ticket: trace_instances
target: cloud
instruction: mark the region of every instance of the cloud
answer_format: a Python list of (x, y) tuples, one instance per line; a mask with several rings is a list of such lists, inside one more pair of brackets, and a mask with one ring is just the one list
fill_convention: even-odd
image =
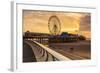
[(80, 29), (79, 28), (82, 30), (89, 30), (90, 28), (90, 14), (89, 13), (85, 13), (73, 12), (61, 12), (47, 11), (42, 11), (28, 10), (24, 10), (23, 13), (23, 31), (25, 31), (29, 30), (33, 32), (40, 32), (49, 33), (48, 25), (48, 21), (49, 19), (52, 15), (56, 15), (59, 19), (61, 23), (61, 32), (75, 31)]
[(90, 31), (91, 29), (91, 15), (89, 13), (87, 14), (82, 17), (81, 16), (80, 25), (80, 30), (83, 31)]

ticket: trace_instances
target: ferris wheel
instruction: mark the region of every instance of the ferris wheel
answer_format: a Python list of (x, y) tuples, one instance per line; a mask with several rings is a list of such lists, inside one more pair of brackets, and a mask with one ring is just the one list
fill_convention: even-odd
[(61, 26), (59, 18), (56, 16), (51, 16), (49, 19), (48, 23), (48, 27), (50, 32), (52, 35), (56, 35), (60, 34)]

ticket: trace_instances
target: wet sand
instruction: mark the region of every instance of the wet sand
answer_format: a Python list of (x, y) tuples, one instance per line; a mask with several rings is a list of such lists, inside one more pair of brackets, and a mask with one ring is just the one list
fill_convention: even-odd
[(53, 43), (49, 45), (50, 48), (64, 55), (65, 56), (69, 57), (69, 58), (77, 60), (78, 59), (91, 59), (91, 42), (89, 41), (78, 41), (80, 42), (66, 43)]

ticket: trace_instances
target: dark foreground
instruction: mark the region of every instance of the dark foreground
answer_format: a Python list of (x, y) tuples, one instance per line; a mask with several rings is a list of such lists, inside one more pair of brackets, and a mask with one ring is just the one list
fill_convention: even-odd
[(29, 45), (24, 42), (23, 45), (23, 62), (36, 62), (36, 59), (33, 51), (32, 50), (32, 49)]
[[(67, 43), (53, 43), (48, 45), (44, 45), (59, 53), (71, 59), (72, 60), (82, 60), (91, 59), (91, 42), (89, 41), (77, 41), (79, 42)], [(37, 52), (33, 52), (32, 48), (27, 44), (28, 43), (23, 42), (23, 62), (26, 62), (24, 63), (29, 62), (37, 62), (36, 57), (34, 53), (35, 53)], [(34, 43), (33, 46), (35, 46)], [(53, 58), (48, 58), (51, 59)]]

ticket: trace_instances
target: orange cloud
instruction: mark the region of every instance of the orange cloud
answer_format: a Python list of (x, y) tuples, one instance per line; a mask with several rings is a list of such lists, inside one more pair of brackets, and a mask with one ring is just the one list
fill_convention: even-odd
[[(23, 32), (24, 32), (28, 30), (32, 32), (36, 32), (49, 33), (48, 25), (48, 21), (49, 19), (52, 15), (56, 15), (59, 19), (61, 24), (61, 32), (71, 32), (76, 33), (74, 32), (79, 33), (75, 31), (80, 31), (80, 32), (84, 29), (85, 30), (84, 26), (85, 27), (89, 27), (87, 29), (90, 29), (90, 26), (86, 25), (89, 24), (90, 25), (87, 21), (91, 19), (89, 18), (86, 16), (90, 16), (89, 13), (82, 13), (76, 12), (78, 13), (74, 12), (60, 12), (46, 11), (41, 11), (27, 10), (23, 10)], [(85, 18), (84, 19), (84, 21), (82, 21), (83, 17), (86, 17), (88, 18), (87, 19), (86, 21)], [(87, 33), (85, 34), (83, 35), (88, 35), (91, 33)], [(87, 30), (87, 32), (91, 32), (88, 30)], [(85, 25), (86, 26), (83, 25), (84, 23)], [(83, 32), (81, 33), (83, 34)]]

